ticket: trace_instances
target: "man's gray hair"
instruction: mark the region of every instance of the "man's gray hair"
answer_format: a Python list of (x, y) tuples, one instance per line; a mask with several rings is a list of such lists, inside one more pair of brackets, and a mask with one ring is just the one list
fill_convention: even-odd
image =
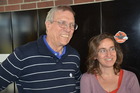
[(55, 12), (60, 10), (65, 11), (70, 11), (75, 17), (75, 12), (73, 10), (70, 6), (55, 6), (57, 7), (53, 7), (48, 13), (46, 17), (46, 21), (54, 22), (53, 21), (53, 20)]

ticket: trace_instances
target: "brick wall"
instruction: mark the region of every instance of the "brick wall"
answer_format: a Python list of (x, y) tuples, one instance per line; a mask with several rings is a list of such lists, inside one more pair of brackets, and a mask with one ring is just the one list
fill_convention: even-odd
[(0, 12), (4, 12), (17, 11), (30, 10), (35, 9), (48, 8), (59, 5), (77, 5), (82, 4), (93, 3), (102, 2), (109, 1), (113, 1), (111, 0), (0, 0)]

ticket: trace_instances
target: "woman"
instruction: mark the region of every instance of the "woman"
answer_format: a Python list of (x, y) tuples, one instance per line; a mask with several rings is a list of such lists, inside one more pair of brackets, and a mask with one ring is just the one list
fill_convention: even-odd
[(122, 70), (120, 66), (121, 64), (123, 59), (123, 55), (120, 47), (118, 43), (117, 43), (112, 35), (103, 33), (97, 36), (91, 38), (89, 42), (89, 52), (87, 61), (88, 63), (87, 68), (88, 68), (86, 73), (84, 73), (81, 79), (80, 84), (81, 93), (140, 93), (140, 87), (138, 81), (138, 80), (135, 74), (129, 71), (123, 69)]

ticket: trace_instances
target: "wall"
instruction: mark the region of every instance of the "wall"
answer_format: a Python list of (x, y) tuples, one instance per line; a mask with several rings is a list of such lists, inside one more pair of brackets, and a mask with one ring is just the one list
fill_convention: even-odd
[(0, 0), (0, 12), (3, 12), (16, 11), (30, 10), (37, 9), (48, 8), (59, 5), (77, 5), (82, 4), (93, 3), (102, 2), (109, 1), (113, 1), (111, 0)]

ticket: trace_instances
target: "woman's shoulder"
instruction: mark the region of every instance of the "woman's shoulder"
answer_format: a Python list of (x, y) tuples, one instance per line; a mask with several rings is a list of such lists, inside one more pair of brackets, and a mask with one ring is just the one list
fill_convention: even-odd
[(89, 73), (85, 72), (84, 74), (83, 72), (83, 76), (93, 76), (94, 74)]
[(123, 78), (124, 76), (125, 80), (131, 81), (130, 80), (138, 79), (137, 78), (137, 77), (135, 73), (131, 71), (127, 70), (124, 70), (123, 68), (124, 74)]
[[(139, 87), (139, 82), (137, 77), (136, 74), (133, 72), (128, 70), (123, 70), (124, 72), (123, 80), (122, 80), (123, 81), (122, 84), (123, 86), (126, 86), (126, 88), (128, 88), (128, 89), (132, 89), (131, 93), (138, 93), (139, 90), (140, 90), (140, 87)], [(134, 91), (132, 92), (132, 91)], [(134, 92), (135, 91), (135, 92)]]
[(82, 77), (82, 78), (87, 79), (95, 77), (95, 75), (90, 73), (87, 73), (87, 72), (83, 74)]
[(128, 75), (133, 76), (135, 76), (135, 73), (131, 71), (127, 70), (124, 70), (123, 68), (124, 74), (128, 76)]

